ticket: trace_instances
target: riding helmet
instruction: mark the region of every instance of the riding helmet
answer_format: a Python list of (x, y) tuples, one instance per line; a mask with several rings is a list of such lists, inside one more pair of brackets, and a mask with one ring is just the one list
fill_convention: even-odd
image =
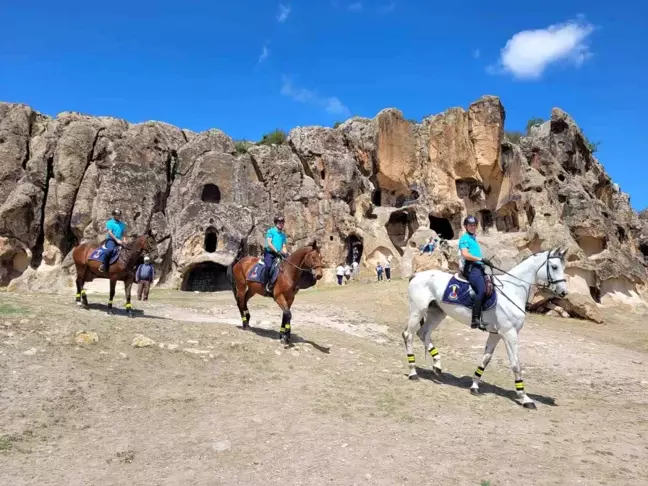
[(120, 215), (122, 214), (121, 210), (116, 208), (116, 209), (113, 210), (112, 213), (113, 216)]
[(474, 216), (470, 215), (466, 217), (463, 222), (464, 226), (470, 224), (478, 224), (478, 222), (476, 218)]
[(280, 222), (285, 222), (285, 220), (283, 216), (276, 216), (274, 219), (274, 223), (276, 224)]

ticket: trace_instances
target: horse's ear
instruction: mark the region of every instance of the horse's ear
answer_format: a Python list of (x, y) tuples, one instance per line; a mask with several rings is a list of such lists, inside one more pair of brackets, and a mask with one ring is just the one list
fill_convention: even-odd
[(314, 239), (311, 245), (310, 245), (313, 249), (313, 250), (317, 251), (318, 250), (317, 241), (315, 240)]
[(149, 228), (147, 232), (147, 235), (152, 237), (153, 236), (154, 236), (151, 228)]

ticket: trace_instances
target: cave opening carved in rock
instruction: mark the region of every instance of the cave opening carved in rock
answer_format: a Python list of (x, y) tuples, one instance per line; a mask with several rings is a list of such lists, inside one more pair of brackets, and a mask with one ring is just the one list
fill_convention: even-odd
[(393, 212), (385, 226), (390, 240), (401, 256), (404, 254), (404, 248), (411, 237), (418, 228), (418, 223), (415, 214), (405, 210)]
[(225, 266), (211, 262), (204, 262), (192, 266), (184, 275), (182, 283), (181, 290), (186, 291), (217, 292), (215, 291), (231, 291), (231, 285), (227, 277), (227, 269)]
[(215, 253), (217, 246), (217, 233), (215, 228), (210, 227), (205, 231), (204, 244), (204, 250), (209, 253)]
[(359, 264), (363, 253), (363, 242), (361, 238), (354, 234), (352, 234), (347, 237), (345, 242), (346, 252), (346, 263), (350, 265), (355, 261)]
[(429, 215), (430, 229), (434, 230), (438, 234), (440, 238), (447, 240), (452, 240), (455, 236), (455, 232), (452, 224), (450, 220), (446, 218), (438, 217), (433, 215)]
[(588, 257), (598, 254), (605, 250), (607, 247), (607, 242), (605, 238), (600, 238), (587, 235), (579, 235), (575, 237), (575, 239), (578, 245)]
[(25, 251), (19, 248), (18, 250), (12, 251), (0, 256), (0, 286), (4, 286), (8, 285), (10, 281), (22, 275), (22, 274), (28, 267), (30, 263), (29, 257)]
[(209, 203), (219, 203), (221, 199), (221, 192), (217, 185), (209, 183), (211, 184), (206, 184), (203, 188), (201, 196), (201, 201)]
[(494, 217), (492, 211), (488, 210), (481, 210), (479, 211), (481, 227), (484, 232), (488, 233), (490, 229), (494, 226)]

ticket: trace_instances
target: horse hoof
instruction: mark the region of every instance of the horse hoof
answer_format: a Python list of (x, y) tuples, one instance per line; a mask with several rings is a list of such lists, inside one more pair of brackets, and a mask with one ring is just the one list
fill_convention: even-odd
[(409, 380), (416, 381), (418, 381), (420, 379), (418, 375), (416, 374), (412, 374), (414, 375), (409, 375)]
[(479, 396), (480, 394), (479, 390), (476, 388), (472, 388), (471, 387), (470, 392), (473, 396)]
[(113, 313), (113, 311), (114, 310), (111, 309), (107, 310), (107, 314), (110, 315), (114, 314)]
[(432, 371), (436, 376), (440, 376), (442, 375), (442, 371), (441, 368), (437, 367), (432, 367)]
[(129, 311), (127, 314), (128, 317), (130, 318), (134, 318), (134, 315), (132, 311)]
[(76, 302), (76, 306), (78, 307), (82, 307), (82, 303), (80, 302)]
[(527, 402), (522, 404), (523, 408), (530, 409), (534, 410), (537, 409), (536, 404), (533, 402)]

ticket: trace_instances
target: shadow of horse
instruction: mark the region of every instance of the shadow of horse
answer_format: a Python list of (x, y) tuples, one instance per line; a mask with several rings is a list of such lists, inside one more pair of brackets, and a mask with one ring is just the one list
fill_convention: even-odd
[[(280, 332), (275, 330), (255, 327), (249, 326), (245, 330), (253, 333), (261, 337), (279, 341), (280, 337)], [(322, 353), (326, 354), (330, 354), (330, 348), (322, 346), (312, 341), (306, 340), (302, 338), (298, 335), (293, 334), (291, 338), (292, 343), (300, 343), (309, 344)], [(236, 326), (240, 329), (244, 329), (240, 326)]]
[[(447, 372), (443, 372), (439, 375), (428, 369), (416, 367), (416, 371), (420, 378), (436, 383), (453, 386), (457, 388), (469, 390), (473, 380), (472, 376), (465, 376), (459, 377)], [(504, 389), (496, 385), (481, 381), (479, 385), (479, 395), (490, 394), (509, 399), (519, 405), (518, 398), (514, 390)], [(548, 406), (558, 406), (554, 398), (536, 394), (526, 393), (533, 400)]]
[[(143, 310), (139, 309), (133, 309), (133, 313), (135, 317), (139, 317), (148, 319), (163, 320), (171, 320), (168, 318), (159, 316), (149, 315), (145, 315)], [(99, 303), (89, 303), (86, 308), (88, 310), (96, 310), (103, 311), (105, 314), (109, 309), (108, 305)], [(128, 317), (127, 309), (115, 308), (114, 306), (111, 310), (113, 316), (119, 316)]]

